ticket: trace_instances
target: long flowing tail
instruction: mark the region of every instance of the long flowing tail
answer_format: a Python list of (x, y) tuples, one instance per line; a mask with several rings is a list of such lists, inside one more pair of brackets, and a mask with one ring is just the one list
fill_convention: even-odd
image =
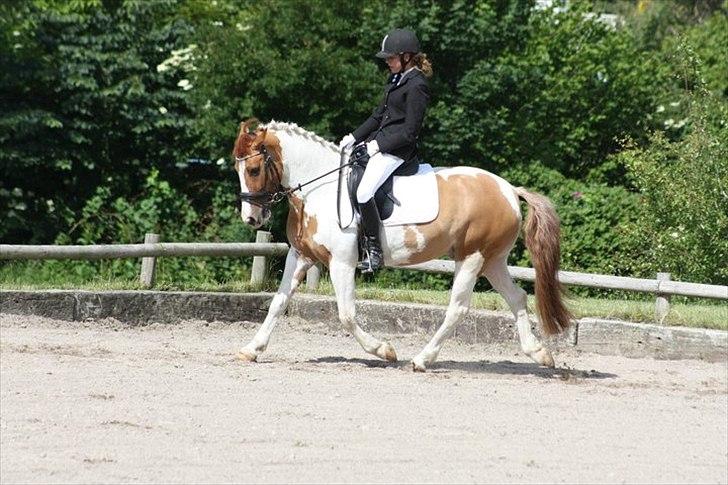
[(524, 228), (525, 244), (531, 254), (536, 275), (535, 284), (536, 306), (543, 332), (547, 335), (552, 335), (565, 331), (570, 325), (573, 317), (563, 302), (564, 290), (557, 278), (560, 261), (560, 221), (550, 200), (545, 196), (527, 191), (523, 187), (519, 187), (514, 190), (529, 206)]

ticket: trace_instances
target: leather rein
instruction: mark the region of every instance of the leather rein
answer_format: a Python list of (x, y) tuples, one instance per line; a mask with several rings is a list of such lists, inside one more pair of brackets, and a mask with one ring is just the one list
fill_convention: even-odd
[(312, 183), (335, 172), (339, 172), (344, 168), (352, 165), (354, 162), (343, 164), (336, 168), (310, 180), (290, 188), (285, 188), (282, 184), (282, 173), (278, 170), (273, 157), (265, 145), (260, 145), (259, 151), (244, 157), (235, 157), (235, 162), (242, 162), (250, 158), (263, 155), (264, 159), (264, 167), (266, 174), (266, 186), (274, 174), (276, 178), (276, 185), (274, 191), (265, 190), (256, 192), (240, 192), (238, 195), (238, 201), (248, 203), (268, 210), (274, 204), (286, 198), (303, 187)]

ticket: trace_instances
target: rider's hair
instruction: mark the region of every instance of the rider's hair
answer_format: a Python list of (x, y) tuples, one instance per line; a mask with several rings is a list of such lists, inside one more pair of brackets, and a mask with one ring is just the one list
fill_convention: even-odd
[(428, 56), (424, 53), (421, 52), (414, 55), (412, 61), (417, 68), (421, 70), (426, 77), (431, 77), (433, 73), (431, 61), (426, 57)]

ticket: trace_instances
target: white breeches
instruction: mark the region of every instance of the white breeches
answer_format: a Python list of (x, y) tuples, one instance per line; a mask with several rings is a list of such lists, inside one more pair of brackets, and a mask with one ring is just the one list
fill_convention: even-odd
[(398, 157), (380, 152), (371, 157), (368, 163), (365, 171), (356, 193), (358, 203), (364, 203), (370, 200), (375, 194), (377, 190), (386, 180), (405, 160)]

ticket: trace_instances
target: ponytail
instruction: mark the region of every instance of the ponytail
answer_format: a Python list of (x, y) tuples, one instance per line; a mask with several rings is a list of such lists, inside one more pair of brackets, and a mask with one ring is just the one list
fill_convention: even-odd
[(426, 77), (431, 77), (433, 73), (432, 65), (426, 54), (420, 52), (414, 55), (413, 61), (416, 67), (423, 72)]

